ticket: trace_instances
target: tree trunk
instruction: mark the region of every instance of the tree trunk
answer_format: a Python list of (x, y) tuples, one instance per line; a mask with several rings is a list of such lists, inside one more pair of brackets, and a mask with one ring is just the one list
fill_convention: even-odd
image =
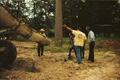
[(46, 34), (47, 38), (48, 36), (48, 23), (47, 20), (48, 22), (48, 18), (47, 11), (48, 5), (45, 4), (46, 0), (44, 0), (44, 4), (45, 16), (45, 22)]
[(62, 0), (56, 0), (55, 14), (55, 46), (60, 47), (62, 47)]

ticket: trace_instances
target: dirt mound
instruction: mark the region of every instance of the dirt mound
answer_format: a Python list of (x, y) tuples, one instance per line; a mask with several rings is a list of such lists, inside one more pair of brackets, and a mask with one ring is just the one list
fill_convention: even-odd
[(120, 42), (118, 41), (106, 40), (102, 40), (96, 43), (98, 44), (95, 46), (100, 45), (101, 45), (102, 48), (111, 49), (120, 49)]

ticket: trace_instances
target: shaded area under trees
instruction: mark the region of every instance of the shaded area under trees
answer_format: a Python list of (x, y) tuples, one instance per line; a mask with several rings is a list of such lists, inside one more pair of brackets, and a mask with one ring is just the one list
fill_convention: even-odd
[[(120, 5), (117, 1), (91, 1), (87, 0), (84, 2), (81, 1), (83, 0), (62, 0), (62, 4), (63, 20), (63, 24), (65, 24), (69, 26), (74, 29), (78, 28), (76, 27), (81, 27), (83, 30), (83, 32), (86, 32), (85, 29), (86, 26), (90, 26), (95, 33), (98, 34), (103, 34), (104, 37), (108, 37), (111, 35), (109, 34), (114, 34), (114, 36), (118, 37), (120, 36), (119, 32), (120, 28), (119, 25), (120, 27)], [(46, 32), (49, 37), (52, 36), (54, 36), (55, 32), (54, 33), (55, 23), (55, 0), (32, 0), (29, 2), (25, 2), (25, 0), (1, 0), (0, 3), (12, 13), (13, 15), (22, 20), (30, 26), (35, 29), (39, 31), (42, 28), (46, 29), (47, 32)], [(63, 30), (63, 36), (68, 36), (69, 32), (68, 30), (64, 29)], [(2, 28), (1, 26), (0, 28)]]

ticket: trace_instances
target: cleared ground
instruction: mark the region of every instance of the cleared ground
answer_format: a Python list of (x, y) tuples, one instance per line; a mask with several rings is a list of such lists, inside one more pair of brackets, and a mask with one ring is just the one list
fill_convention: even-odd
[(19, 42), (13, 41), (12, 43), (16, 45), (18, 55), (17, 56), (16, 60), (10, 65), (9, 69), (1, 69), (0, 72), (0, 79), (2, 80), (6, 79), (4, 80), (120, 80), (120, 55), (116, 55), (114, 52), (110, 51), (104, 52), (99, 50), (95, 50), (95, 62), (93, 63), (87, 61), (88, 55), (88, 50), (85, 50), (85, 59), (82, 60), (82, 64), (78, 65), (76, 62), (76, 58), (74, 54), (74, 52), (72, 52), (72, 58), (70, 61), (68, 58), (68, 52), (63, 52), (53, 53), (48, 51), (44, 52), (44, 56), (40, 57), (37, 56), (37, 49), (35, 49), (33, 48), (37, 45), (36, 43), (28, 42)]

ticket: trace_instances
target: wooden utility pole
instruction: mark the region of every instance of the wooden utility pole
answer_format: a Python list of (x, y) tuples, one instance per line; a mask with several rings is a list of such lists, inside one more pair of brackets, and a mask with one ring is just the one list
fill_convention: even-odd
[(56, 0), (55, 13), (55, 46), (60, 47), (62, 47), (62, 0)]

